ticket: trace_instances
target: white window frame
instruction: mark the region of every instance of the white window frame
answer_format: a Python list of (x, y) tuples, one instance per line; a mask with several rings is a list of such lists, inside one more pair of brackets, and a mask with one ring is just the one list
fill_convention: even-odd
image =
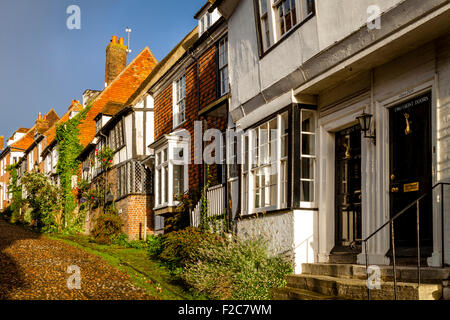
[(218, 62), (219, 76), (219, 96), (221, 97), (229, 93), (229, 80), (228, 57), (228, 39), (229, 38), (225, 37), (219, 41), (218, 50), (219, 57)]
[[(312, 169), (312, 173), (311, 171), (312, 178), (303, 178), (303, 171), (301, 173), (300, 180), (301, 188), (300, 186), (301, 197), (304, 189), (303, 186), (303, 182), (308, 182), (312, 184), (311, 190), (312, 192), (312, 200), (308, 201), (301, 201), (299, 205), (303, 208), (313, 208), (316, 206), (317, 192), (316, 188), (317, 166), (317, 145), (316, 141), (317, 119), (317, 113), (315, 110), (305, 109), (301, 109), (300, 112), (300, 152), (300, 156), (301, 162), (300, 164), (301, 172), (303, 170), (303, 163), (304, 159), (308, 159), (308, 161), (311, 161)], [(303, 137), (305, 136), (311, 137), (311, 141), (313, 147), (313, 151), (309, 154), (303, 154)], [(307, 119), (312, 119), (311, 123), (313, 127), (310, 131), (305, 131), (303, 128), (303, 122), (307, 118), (303, 118), (305, 113), (309, 113), (313, 116)]]
[[(315, 0), (292, 0), (290, 1), (295, 4), (296, 12), (295, 16), (296, 18), (296, 23), (292, 25), (290, 29), (281, 34), (279, 11), (279, 7), (285, 0), (254, 0), (258, 2), (259, 11), (257, 12), (259, 20), (259, 25), (262, 53), (268, 50), (272, 46), (281, 40), (287, 34), (299, 24), (315, 13)], [(266, 1), (267, 5), (267, 12), (263, 12), (262, 1)], [(308, 5), (312, 1), (312, 11), (308, 13)]]
[[(179, 165), (179, 158), (175, 156), (175, 152), (182, 149), (184, 158), (183, 162), (183, 193), (187, 192), (189, 188), (188, 169), (188, 160), (190, 155), (187, 142), (179, 141), (179, 136), (167, 136), (167, 143), (155, 150), (155, 181), (154, 185), (155, 201), (155, 209), (159, 209), (167, 207), (172, 207), (177, 205), (180, 203), (174, 199), (174, 166)], [(167, 158), (163, 156), (166, 150)], [(164, 170), (167, 170), (167, 177), (164, 173)]]
[(185, 122), (186, 110), (186, 74), (176, 79), (173, 83), (173, 129), (179, 126)]
[[(288, 114), (288, 110), (286, 112), (279, 114), (255, 128), (249, 130), (242, 136), (242, 153), (244, 156), (244, 162), (241, 175), (242, 181), (242, 187), (241, 194), (243, 198), (241, 210), (243, 214), (250, 214), (287, 208), (287, 201), (283, 201), (281, 197), (282, 195), (282, 177), (280, 173), (282, 163), (287, 160), (287, 152), (285, 157), (281, 158), (281, 145), (282, 137), (286, 137), (287, 135), (281, 132), (283, 118), (287, 120), (287, 124), (289, 127)], [(260, 203), (256, 206), (256, 189), (258, 189), (264, 192), (264, 199), (269, 199), (270, 201), (261, 202), (261, 192), (259, 199)], [(256, 179), (262, 179), (260, 173), (264, 171), (264, 188), (260, 183), (258, 188), (254, 188)], [(283, 186), (287, 196), (288, 179), (285, 179), (285, 183)], [(276, 128), (271, 129), (270, 125), (276, 124)], [(276, 199), (273, 203), (271, 197), (275, 195)], [(275, 194), (271, 194), (272, 188), (275, 188)], [(262, 139), (264, 134), (267, 134), (267, 139)], [(270, 172), (268, 180), (265, 175)], [(266, 131), (272, 130), (270, 135)], [(266, 156), (261, 160), (261, 155)], [(271, 181), (274, 175), (275, 180)], [(264, 144), (260, 143), (264, 140)]]

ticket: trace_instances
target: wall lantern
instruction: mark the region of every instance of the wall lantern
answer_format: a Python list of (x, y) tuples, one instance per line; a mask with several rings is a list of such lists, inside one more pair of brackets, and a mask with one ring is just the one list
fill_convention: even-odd
[(373, 139), (373, 143), (376, 144), (376, 140), (375, 129), (373, 133), (371, 133), (371, 124), (373, 115), (363, 112), (360, 116), (356, 117), (360, 125), (361, 129), (364, 134), (364, 138)]

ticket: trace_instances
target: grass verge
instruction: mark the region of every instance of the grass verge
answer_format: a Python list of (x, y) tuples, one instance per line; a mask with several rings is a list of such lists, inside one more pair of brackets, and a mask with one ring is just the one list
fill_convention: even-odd
[(93, 242), (88, 236), (72, 235), (47, 235), (48, 238), (61, 241), (86, 251), (102, 258), (111, 265), (127, 273), (130, 277), (135, 285), (145, 289), (149, 295), (162, 300), (198, 300), (205, 299), (205, 297), (191, 292), (180, 283), (174, 281), (170, 271), (164, 266), (162, 262), (150, 259), (145, 249), (128, 248), (116, 245), (103, 245)]

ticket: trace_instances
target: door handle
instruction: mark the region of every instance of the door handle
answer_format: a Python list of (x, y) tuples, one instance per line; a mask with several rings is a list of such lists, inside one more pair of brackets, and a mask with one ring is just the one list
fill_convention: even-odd
[(391, 192), (394, 193), (398, 193), (399, 192), (399, 188), (397, 187), (392, 187)]

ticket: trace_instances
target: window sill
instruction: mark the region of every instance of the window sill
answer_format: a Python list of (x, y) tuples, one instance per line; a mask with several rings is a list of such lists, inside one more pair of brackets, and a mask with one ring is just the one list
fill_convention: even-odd
[(174, 130), (178, 129), (183, 125), (186, 123), (186, 118), (184, 121), (180, 123), (175, 126), (173, 126), (172, 130)]

